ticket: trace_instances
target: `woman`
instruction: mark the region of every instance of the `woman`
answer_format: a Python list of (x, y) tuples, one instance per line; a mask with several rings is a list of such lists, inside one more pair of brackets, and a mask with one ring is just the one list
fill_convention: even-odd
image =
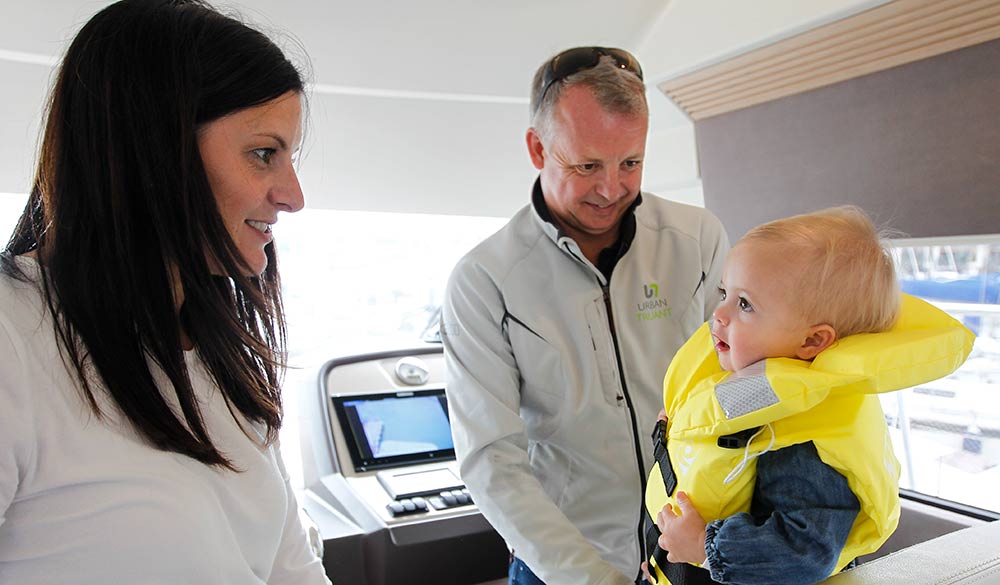
[(284, 361), (285, 329), (271, 226), (281, 212), (295, 212), (304, 204), (292, 162), (300, 142), (303, 81), (298, 71), (266, 36), (194, 0), (122, 0), (103, 9), (82, 28), (66, 53), (52, 94), (34, 189), (1, 260), (0, 302), (0, 583), (329, 583), (308, 545), (276, 443), (282, 413), (279, 383)]

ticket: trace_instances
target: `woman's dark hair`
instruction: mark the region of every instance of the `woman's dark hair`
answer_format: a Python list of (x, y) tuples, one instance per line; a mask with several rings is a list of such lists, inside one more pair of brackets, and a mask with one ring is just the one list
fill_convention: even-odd
[[(13, 258), (34, 251), (40, 268), (42, 292), (54, 317), (57, 339), (95, 414), (102, 415), (95, 392), (104, 391), (141, 434), (155, 447), (188, 455), (204, 463), (234, 468), (226, 455), (215, 447), (206, 429), (181, 347), (186, 333), (229, 404), (253, 423), (266, 427), (268, 443), (275, 439), (283, 416), (279, 388), (285, 360), (285, 327), (274, 243), (267, 245), (268, 266), (262, 275), (252, 277), (221, 219), (199, 152), (196, 134), (202, 125), (239, 110), (268, 102), (288, 92), (303, 92), (303, 77), (277, 46), (263, 34), (197, 0), (122, 0), (100, 11), (77, 33), (62, 63), (51, 97), (35, 182), (26, 207), (2, 256), (2, 271), (19, 279), (28, 279)], [(152, 371), (159, 368), (171, 383), (158, 386)], [(180, 290), (185, 299), (178, 315), (175, 297)], [(105, 389), (95, 388), (92, 370), (96, 370)], [(222, 267), (227, 277), (214, 276), (211, 266)]]

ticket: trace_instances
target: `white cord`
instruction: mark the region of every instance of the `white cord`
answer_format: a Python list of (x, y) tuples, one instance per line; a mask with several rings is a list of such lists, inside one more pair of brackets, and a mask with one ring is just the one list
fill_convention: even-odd
[(766, 448), (762, 451), (751, 455), (749, 451), (751, 443), (764, 429), (763, 427), (753, 434), (746, 444), (744, 450), (744, 455), (742, 461), (734, 467), (726, 477), (723, 482), (725, 486), (735, 480), (744, 470), (749, 461), (760, 456), (769, 451), (774, 444), (775, 440), (775, 435), (772, 426), (769, 422), (766, 427), (770, 432), (770, 440)]

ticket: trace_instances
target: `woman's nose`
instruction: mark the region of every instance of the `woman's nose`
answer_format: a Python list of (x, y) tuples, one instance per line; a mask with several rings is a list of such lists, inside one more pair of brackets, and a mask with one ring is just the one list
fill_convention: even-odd
[(279, 183), (272, 188), (272, 200), (279, 210), (292, 213), (299, 211), (304, 207), (304, 196), (296, 173), (294, 167), (289, 167)]

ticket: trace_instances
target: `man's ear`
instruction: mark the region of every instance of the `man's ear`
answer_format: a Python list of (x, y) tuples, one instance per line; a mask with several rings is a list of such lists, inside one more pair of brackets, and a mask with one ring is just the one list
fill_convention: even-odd
[(808, 360), (815, 358), (818, 354), (832, 345), (837, 340), (837, 334), (833, 327), (827, 324), (819, 324), (809, 328), (807, 336), (800, 347), (796, 350), (796, 355), (799, 359)]
[(540, 170), (544, 167), (545, 157), (545, 151), (541, 138), (535, 129), (532, 127), (527, 130), (526, 137), (526, 141), (529, 153), (532, 163), (536, 169)]

